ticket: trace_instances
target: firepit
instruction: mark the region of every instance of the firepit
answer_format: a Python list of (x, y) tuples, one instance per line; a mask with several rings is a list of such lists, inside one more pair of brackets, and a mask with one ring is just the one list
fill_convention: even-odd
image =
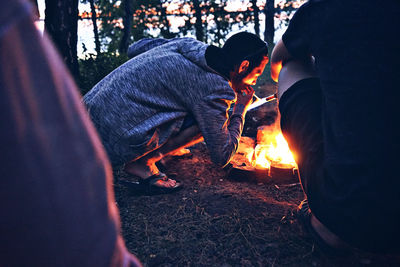
[(257, 135), (257, 141), (250, 137), (241, 137), (237, 152), (231, 161), (228, 167), (228, 178), (237, 181), (253, 181), (259, 183), (273, 183), (280, 184), (298, 182), (298, 177), (297, 166), (285, 140), (276, 125), (270, 126), (262, 126), (258, 128)]
[(269, 168), (268, 176), (276, 180), (282, 181), (283, 179), (286, 183), (287, 180), (294, 181), (294, 180), (298, 181), (298, 172), (297, 168), (291, 167), (282, 167), (271, 165), (270, 170)]

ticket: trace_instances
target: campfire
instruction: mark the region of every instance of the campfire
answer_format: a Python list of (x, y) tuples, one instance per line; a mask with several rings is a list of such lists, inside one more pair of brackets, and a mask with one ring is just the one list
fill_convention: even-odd
[(262, 126), (258, 127), (256, 140), (250, 137), (242, 137), (239, 144), (238, 150), (231, 163), (234, 170), (239, 171), (247, 176), (257, 176), (258, 180), (267, 180), (273, 178), (279, 179), (279, 177), (292, 178), (296, 176), (297, 170), (297, 165), (295, 161), (294, 156), (290, 150), (287, 143), (282, 134), (278, 125), (274, 124), (275, 125)]
[(257, 143), (254, 149), (254, 154), (251, 161), (254, 168), (268, 169), (272, 166), (282, 168), (287, 168), (292, 169), (297, 167), (294, 157), (288, 146), (288, 145), (281, 132), (276, 126), (263, 126), (258, 128), (257, 135)]

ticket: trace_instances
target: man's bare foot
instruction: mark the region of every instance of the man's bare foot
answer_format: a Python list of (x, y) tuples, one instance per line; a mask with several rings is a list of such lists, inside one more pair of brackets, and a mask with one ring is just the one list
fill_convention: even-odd
[(323, 224), (312, 214), (311, 217), (311, 225), (314, 229), (317, 234), (323, 239), (325, 243), (333, 248), (340, 249), (348, 249), (351, 247), (347, 244), (343, 240), (333, 233)]
[(160, 194), (171, 193), (181, 189), (182, 188), (182, 184), (181, 183), (174, 180), (168, 178), (165, 174), (161, 173), (154, 175), (145, 179), (140, 180), (139, 184), (142, 186), (142, 190), (146, 192), (151, 195), (156, 194)]
[(163, 180), (165, 179), (160, 179), (152, 183), (155, 186), (162, 188), (173, 188), (177, 186), (177, 182), (175, 180), (168, 178), (167, 179)]
[[(144, 161), (139, 159), (139, 160), (132, 162), (126, 164), (123, 170), (129, 174), (140, 177), (143, 180), (149, 179), (151, 177), (160, 173), (154, 161), (150, 161), (144, 162)], [(152, 180), (151, 183), (153, 185), (162, 188), (173, 188), (177, 186), (177, 182), (176, 181), (172, 179), (167, 178), (165, 179), (155, 179), (154, 182)]]

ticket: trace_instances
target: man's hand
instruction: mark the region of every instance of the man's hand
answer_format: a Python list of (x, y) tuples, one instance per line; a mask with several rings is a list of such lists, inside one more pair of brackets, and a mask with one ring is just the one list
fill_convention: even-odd
[(244, 86), (241, 92), (236, 92), (237, 98), (237, 103), (236, 101), (237, 106), (239, 104), (243, 105), (246, 109), (246, 111), (248, 107), (252, 102), (252, 101), (254, 94), (254, 90), (251, 86), (245, 85), (247, 86)]
[(249, 85), (245, 84), (242, 80), (237, 77), (237, 78), (232, 80), (231, 82), (231, 86), (235, 92), (237, 97), (237, 102), (236, 100), (235, 108), (236, 112), (242, 113), (246, 111), (248, 107), (252, 102), (253, 97), (254, 93), (254, 89)]

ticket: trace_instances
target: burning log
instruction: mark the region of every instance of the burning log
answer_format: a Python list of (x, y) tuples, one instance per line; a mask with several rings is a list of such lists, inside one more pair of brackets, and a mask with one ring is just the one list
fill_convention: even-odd
[(271, 182), (280, 184), (290, 182), (290, 183), (298, 181), (297, 166), (290, 150), (284, 138), (277, 125), (271, 125), (269, 126), (262, 126), (257, 129), (257, 139), (255, 140), (250, 137), (242, 137), (240, 140), (238, 150), (232, 160), (228, 169), (228, 178), (239, 181), (252, 181), (266, 183), (270, 183)]
[(238, 181), (263, 180), (267, 177), (267, 169), (258, 169), (253, 166), (255, 141), (252, 137), (241, 137), (239, 144), (238, 149), (236, 153), (227, 167), (228, 171), (228, 178)]
[(298, 169), (296, 168), (290, 167), (292, 168), (282, 167), (271, 165), (268, 175), (274, 179), (275, 180), (283, 182), (295, 182), (299, 181), (298, 174)]
[(253, 167), (252, 162), (254, 155), (255, 140), (253, 138), (247, 137), (241, 137), (237, 151), (231, 162), (232, 166), (236, 168), (240, 168), (244, 170), (254, 170), (254, 165)]

